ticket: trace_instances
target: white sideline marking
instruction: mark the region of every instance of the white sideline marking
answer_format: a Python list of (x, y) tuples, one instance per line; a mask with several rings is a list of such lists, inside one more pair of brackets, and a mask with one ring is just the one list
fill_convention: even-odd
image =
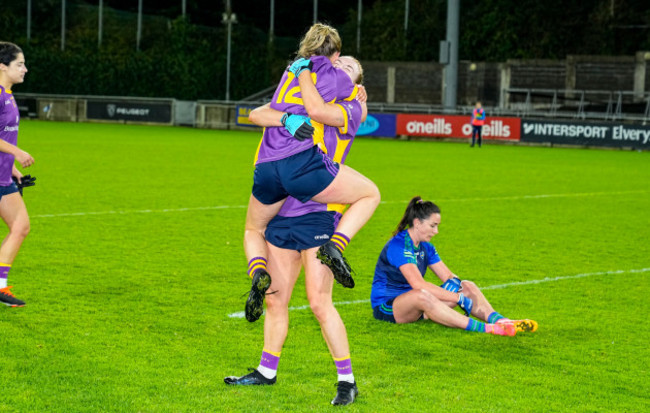
[(81, 216), (102, 215), (120, 215), (133, 214), (156, 213), (178, 212), (225, 209), (242, 209), (248, 207), (245, 205), (223, 205), (219, 206), (197, 207), (150, 210), (152, 209), (144, 210), (129, 210), (107, 211), (86, 212), (51, 214), (34, 215), (30, 218), (42, 218), (65, 217)]
[[(650, 271), (650, 268), (643, 268), (641, 269), (621, 270), (586, 273), (568, 276), (548, 277), (541, 279), (501, 284), (483, 287), (478, 287), (482, 290), (501, 289), (513, 286), (524, 285), (528, 285), (572, 279), (584, 278), (587, 277), (601, 275), (614, 275), (628, 273), (642, 273)], [(339, 302), (334, 303), (335, 306), (356, 304), (363, 303), (370, 303), (369, 299), (364, 300), (359, 300)], [(236, 312), (228, 315), (231, 318), (245, 318), (245, 312)], [(310, 305), (303, 305), (305, 306), (290, 307), (289, 311), (296, 311), (308, 309)]]
[[(234, 209), (240, 209), (247, 208), (247, 205), (221, 205), (219, 206), (191, 207), (187, 208), (181, 208), (134, 210), (123, 210), (84, 212), (68, 213), (50, 214), (32, 215), (31, 218), (81, 217), (86, 216), (111, 215), (121, 215), (134, 214), (157, 213), (180, 212), (211, 210)], [(646, 190), (633, 190), (631, 191), (601, 192), (571, 193), (559, 194), (548, 194), (513, 196), (474, 198), (436, 199), (435, 202), (464, 202), (487, 201), (513, 200), (551, 198), (592, 196), (615, 195), (642, 193), (649, 193), (650, 191)], [(381, 204), (407, 204), (410, 200), (403, 200), (401, 201), (381, 201)]]

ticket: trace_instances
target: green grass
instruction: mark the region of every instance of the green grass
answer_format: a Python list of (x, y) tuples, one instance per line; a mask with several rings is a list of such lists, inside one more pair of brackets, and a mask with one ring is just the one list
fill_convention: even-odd
[[(226, 388), (222, 378), (258, 366), (264, 325), (228, 316), (242, 310), (249, 286), (242, 244), (245, 210), (252, 183), (252, 161), (259, 137), (256, 133), (156, 127), (22, 121), (19, 142), (37, 161), (28, 172), (37, 177), (37, 185), (24, 191), (33, 229), (15, 262), (9, 279), (17, 296), (29, 304), (22, 309), (0, 308), (0, 411), (38, 412), (151, 411), (326, 411), (335, 392), (336, 371), (311, 311), (293, 309), (288, 339), (281, 358), (277, 385), (263, 388)], [(357, 273), (355, 290), (335, 287), (335, 302), (368, 300), (376, 257), (400, 219), (408, 200), (415, 195), (436, 201), (443, 210), (441, 232), (433, 241), (444, 260), (454, 272), (481, 285), (495, 308), (506, 316), (534, 318), (541, 324), (537, 333), (508, 338), (463, 332), (426, 322), (398, 326), (373, 320), (369, 303), (338, 304), (349, 334), (353, 365), (361, 396), (347, 411), (382, 412), (405, 411), (645, 411), (650, 401), (647, 305), (650, 271), (630, 271), (650, 268), (650, 152), (640, 152), (487, 145), (480, 149), (457, 143), (358, 139), (348, 163), (375, 181), (381, 190), (383, 203), (346, 252)], [(591, 273), (585, 277), (493, 288), (489, 286)], [(290, 305), (297, 307), (308, 304), (300, 279)]]

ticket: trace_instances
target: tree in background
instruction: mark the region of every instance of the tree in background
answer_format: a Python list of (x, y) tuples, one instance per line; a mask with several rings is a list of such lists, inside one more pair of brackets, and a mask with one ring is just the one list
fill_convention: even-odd
[[(20, 92), (171, 97), (181, 99), (225, 99), (226, 35), (221, 20), (223, 1), (187, 0), (187, 18), (180, 17), (180, 0), (166, 0), (146, 3), (140, 51), (135, 51), (137, 2), (128, 0), (105, 1), (103, 42), (100, 48), (97, 44), (97, 1), (67, 0), (66, 50), (60, 51), (61, 0), (40, 0), (33, 5), (31, 42), (26, 41), (25, 2), (11, 2), (3, 6), (0, 22), (3, 39), (19, 43), (25, 51), (30, 72)], [(650, 50), (650, 8), (645, 0), (554, 0), (538, 1), (482, 0), (461, 3), (459, 55), (462, 60), (498, 62), (513, 58), (526, 59), (564, 59), (568, 54), (632, 55), (638, 51)], [(363, 0), (363, 7), (360, 50), (357, 54), (357, 1), (327, 0), (319, 2), (319, 19), (338, 27), (343, 39), (343, 52), (370, 61), (438, 61), (438, 43), (446, 37), (447, 0), (421, 0), (409, 2), (408, 29), (404, 30), (405, 0)], [(300, 38), (312, 22), (312, 2), (305, 2), (298, 10), (276, 0), (275, 40), (269, 45), (269, 0), (236, 0), (232, 10), (237, 13), (238, 23), (233, 26), (231, 66), (231, 98), (240, 99), (276, 83), (289, 60), (293, 58)]]

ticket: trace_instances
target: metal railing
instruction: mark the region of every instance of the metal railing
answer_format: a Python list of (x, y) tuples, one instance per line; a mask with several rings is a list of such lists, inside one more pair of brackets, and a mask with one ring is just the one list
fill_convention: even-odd
[[(650, 93), (641, 93), (630, 91), (613, 91), (591, 90), (519, 88), (511, 88), (504, 91), (509, 95), (504, 108), (509, 111), (514, 111), (517, 116), (528, 117), (543, 117), (605, 120), (642, 121), (644, 124), (650, 120)], [(523, 98), (523, 102), (511, 102), (516, 97)], [(636, 109), (632, 112), (628, 109)]]

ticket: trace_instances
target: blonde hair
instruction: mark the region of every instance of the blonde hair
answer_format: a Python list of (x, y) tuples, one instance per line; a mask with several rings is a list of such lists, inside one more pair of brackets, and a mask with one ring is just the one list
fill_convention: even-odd
[(302, 39), (299, 46), (298, 55), (299, 57), (308, 58), (315, 55), (330, 57), (336, 53), (341, 51), (341, 47), (342, 43), (337, 30), (330, 26), (319, 23), (314, 23)]
[(358, 65), (359, 70), (359, 74), (357, 78), (354, 82), (356, 84), (361, 84), (363, 83), (364, 75), (363, 68), (359, 60), (352, 56), (348, 55), (344, 56), (340, 56), (340, 58), (343, 57), (351, 59)]

